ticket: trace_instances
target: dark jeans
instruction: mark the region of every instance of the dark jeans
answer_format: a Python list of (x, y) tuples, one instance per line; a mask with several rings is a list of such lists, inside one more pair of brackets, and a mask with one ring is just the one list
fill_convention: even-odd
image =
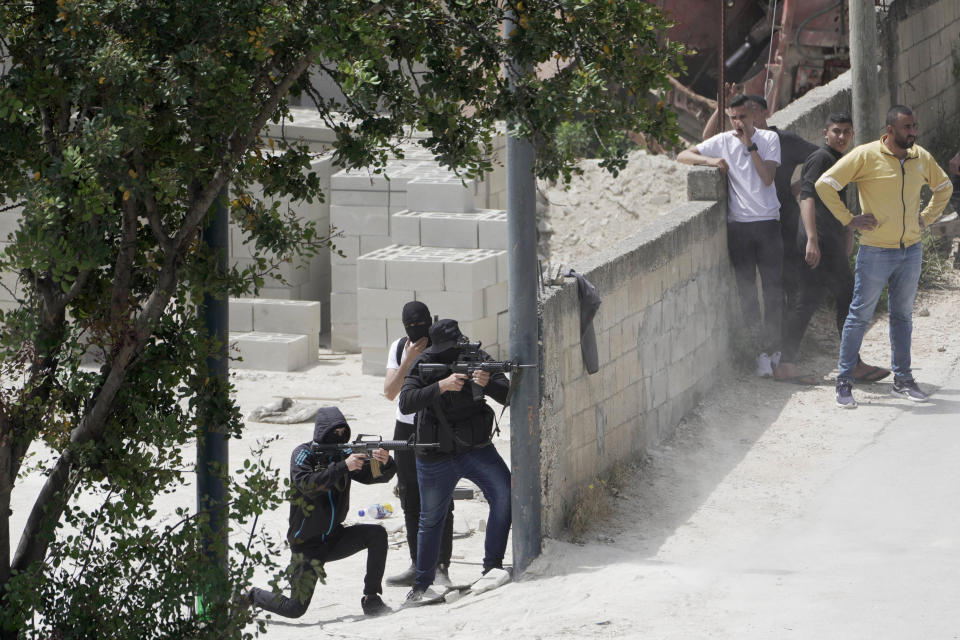
[(311, 600), (319, 576), (317, 572), (325, 563), (345, 558), (364, 549), (368, 550), (363, 595), (382, 594), (382, 582), (387, 552), (387, 532), (381, 525), (360, 524), (347, 527), (338, 526), (325, 541), (308, 542), (291, 549), (291, 562), (286, 570), (291, 588), (291, 597), (254, 587), (250, 593), (253, 604), (265, 610), (285, 617), (298, 618), (304, 614)]
[(787, 326), (788, 318), (797, 306), (801, 283), (801, 270), (805, 265), (805, 245), (802, 252), (797, 242), (798, 228), (800, 224), (799, 207), (791, 194), (791, 202), (781, 203), (780, 215), (781, 235), (783, 246), (783, 259), (782, 282), (784, 297), (782, 328)]
[(784, 327), (782, 358), (784, 362), (796, 362), (801, 342), (810, 320), (819, 306), (826, 291), (830, 291), (836, 302), (835, 318), (838, 334), (842, 334), (843, 327), (853, 295), (854, 280), (845, 251), (839, 247), (834, 251), (822, 246), (821, 259), (816, 269), (812, 269), (804, 262), (800, 272), (800, 290), (793, 313), (787, 314)]
[(456, 484), (462, 478), (466, 478), (478, 485), (489, 505), (489, 511), (485, 537), (484, 570), (501, 566), (506, 548), (511, 522), (511, 478), (509, 469), (492, 444), (438, 460), (427, 461), (417, 458), (416, 463), (420, 490), (421, 510), (418, 547), (416, 588), (425, 589), (433, 583), (438, 555), (441, 533)]
[[(394, 458), (397, 468), (397, 480), (399, 497), (405, 520), (407, 541), (412, 563), (416, 563), (418, 547), (417, 543), (421, 505), (415, 455), (412, 451), (394, 451)], [(450, 506), (441, 537), (438, 563), (449, 566), (452, 553), (453, 522), (454, 501), (450, 500)], [(396, 421), (394, 436), (394, 440), (408, 440), (415, 432), (415, 425)]]
[[(747, 326), (760, 326), (760, 351), (772, 354), (780, 348), (783, 301), (782, 273), (784, 252), (780, 221), (769, 220), (756, 222), (728, 222), (727, 229), (728, 250), (735, 275), (744, 321)], [(762, 320), (756, 285), (756, 273), (759, 268), (763, 297), (763, 309)]]

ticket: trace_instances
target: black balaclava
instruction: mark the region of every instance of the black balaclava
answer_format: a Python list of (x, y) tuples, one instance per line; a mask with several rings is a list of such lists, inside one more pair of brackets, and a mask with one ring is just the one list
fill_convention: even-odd
[(431, 316), (428, 307), (423, 303), (419, 301), (412, 301), (405, 304), (402, 311), (402, 321), (409, 340), (413, 342), (428, 336), (428, 332), (431, 325)]

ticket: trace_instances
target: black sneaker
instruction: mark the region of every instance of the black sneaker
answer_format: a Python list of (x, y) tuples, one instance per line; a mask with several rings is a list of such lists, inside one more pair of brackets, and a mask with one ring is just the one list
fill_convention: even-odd
[(392, 612), (391, 608), (385, 604), (379, 595), (374, 594), (372, 595), (365, 595), (361, 600), (361, 606), (365, 615), (374, 617), (386, 614)]
[(892, 388), (892, 393), (903, 396), (914, 402), (924, 402), (928, 399), (928, 395), (921, 390), (913, 379), (902, 379), (904, 380), (895, 379)]
[(386, 584), (392, 586), (412, 586), (416, 580), (417, 570), (415, 564), (411, 564), (406, 570), (398, 574), (386, 578)]
[(857, 404), (852, 394), (852, 383), (848, 380), (842, 378), (837, 380), (836, 389), (836, 404), (843, 408), (855, 408)]

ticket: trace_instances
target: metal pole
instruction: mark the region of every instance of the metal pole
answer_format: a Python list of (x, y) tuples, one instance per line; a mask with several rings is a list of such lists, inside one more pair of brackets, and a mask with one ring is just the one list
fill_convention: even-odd
[[(207, 292), (201, 310), (209, 337), (217, 342), (219, 350), (206, 358), (211, 388), (208, 408), (204, 410), (198, 430), (197, 453), (197, 510), (209, 513), (209, 530), (204, 531), (201, 543), (206, 558), (214, 569), (213, 584), (201, 585), (198, 595), (198, 611), (202, 614), (213, 601), (226, 598), (225, 586), (228, 574), (228, 492), (227, 485), (229, 440), (225, 425), (216, 421), (216, 408), (226, 406), (228, 397), (217, 398), (218, 394), (226, 397), (228, 385), (228, 301), (224, 298), (217, 298)], [(217, 257), (216, 268), (220, 274), (226, 274), (228, 266), (228, 215), (224, 203), (228, 194), (225, 188), (216, 200), (214, 218), (203, 232), (203, 242)]]
[(720, 6), (720, 32), (718, 58), (718, 71), (717, 132), (724, 132), (726, 123), (725, 102), (725, 58), (726, 12), (727, 0), (719, 0)]
[[(878, 54), (877, 33), (877, 24), (874, 0), (850, 0), (849, 5), (850, 33), (850, 50), (852, 81), (852, 113), (855, 129), (855, 143), (859, 145), (875, 139), (879, 135), (881, 126), (879, 104), (879, 75), (877, 69)], [(897, 96), (890, 96), (894, 101)]]
[[(512, 123), (508, 122), (507, 152), (507, 208), (509, 261), (510, 357), (521, 364), (539, 364), (539, 326), (537, 285), (538, 273), (536, 238), (536, 185), (534, 171), (534, 150), (530, 142), (512, 135)], [(514, 575), (519, 576), (541, 552), (541, 499), (540, 480), (539, 369), (527, 369), (516, 378), (510, 413), (512, 483), (513, 551)], [(516, 26), (513, 14), (508, 12), (506, 28), (508, 35)]]

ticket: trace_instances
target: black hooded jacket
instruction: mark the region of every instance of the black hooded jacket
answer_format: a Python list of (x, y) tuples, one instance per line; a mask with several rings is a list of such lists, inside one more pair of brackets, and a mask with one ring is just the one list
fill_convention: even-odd
[[(294, 494), (290, 508), (288, 538), (291, 548), (310, 543), (323, 542), (344, 520), (349, 510), (349, 494), (351, 479), (366, 484), (383, 483), (389, 481), (396, 474), (396, 465), (392, 458), (380, 468), (380, 474), (375, 476), (368, 460), (358, 471), (349, 472), (343, 454), (313, 453), (310, 441), (297, 446), (292, 453), (290, 475)], [(314, 442), (327, 444), (348, 442), (350, 436), (350, 429), (341, 411), (333, 406), (319, 409), (315, 423)], [(344, 435), (338, 437), (334, 430), (341, 426), (346, 427)]]

